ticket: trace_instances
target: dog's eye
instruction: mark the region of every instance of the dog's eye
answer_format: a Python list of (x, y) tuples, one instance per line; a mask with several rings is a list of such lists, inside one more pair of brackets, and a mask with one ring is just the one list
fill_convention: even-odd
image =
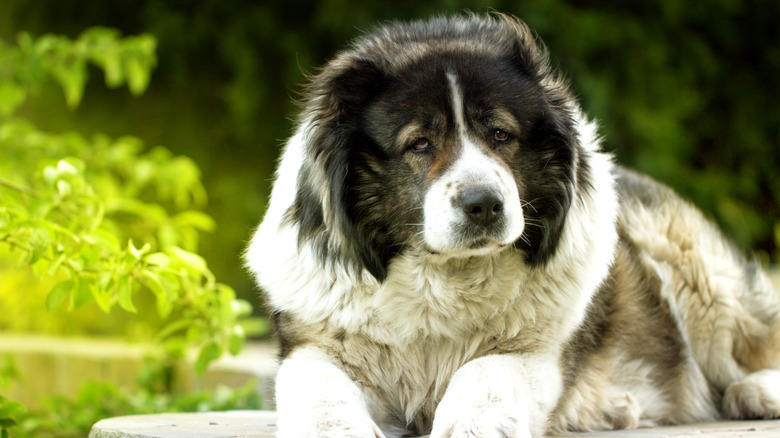
[(428, 152), (430, 148), (430, 141), (426, 138), (419, 138), (412, 143), (411, 148), (412, 151), (417, 153)]
[(501, 129), (495, 129), (493, 135), (493, 140), (498, 143), (501, 143), (509, 141), (511, 139), (511, 135), (507, 132)]

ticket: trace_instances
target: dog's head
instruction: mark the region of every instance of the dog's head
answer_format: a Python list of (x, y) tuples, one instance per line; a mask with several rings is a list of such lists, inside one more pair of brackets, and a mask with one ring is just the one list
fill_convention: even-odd
[(387, 26), (361, 38), (324, 67), (308, 87), (301, 122), (305, 141), (303, 162), (298, 175), (296, 200), (284, 219), (299, 226), (299, 243), (313, 245), (321, 256), (367, 272), (380, 280), (385, 279), (392, 257), (409, 247), (451, 257), (473, 256), (511, 248), (523, 251), (529, 264), (544, 264), (554, 253), (573, 194), (579, 149), (572, 113), (576, 107), (565, 86), (550, 70), (545, 50), (537, 45), (529, 29), (519, 21), (501, 14), (488, 17), (469, 16)]

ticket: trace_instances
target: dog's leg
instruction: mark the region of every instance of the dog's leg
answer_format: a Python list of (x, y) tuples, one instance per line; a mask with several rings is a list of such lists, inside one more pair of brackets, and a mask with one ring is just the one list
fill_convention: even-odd
[(369, 414), (363, 392), (347, 375), (344, 371), (334, 364), (324, 352), (312, 347), (303, 347), (295, 351), (283, 361), (278, 371), (276, 385), (276, 399), (278, 414), (278, 437), (283, 438), (317, 437), (350, 438), (384, 438), (383, 434)]
[(723, 407), (724, 414), (730, 419), (769, 419), (780, 418), (780, 370), (774, 369), (765, 369), (748, 375), (730, 385), (724, 394)]
[(436, 411), (431, 438), (464, 438), (468, 437), (499, 438), (541, 437), (544, 433), (549, 415), (561, 391), (561, 379), (557, 358), (553, 355), (506, 354), (487, 356), (476, 359), (466, 364), (455, 373)]

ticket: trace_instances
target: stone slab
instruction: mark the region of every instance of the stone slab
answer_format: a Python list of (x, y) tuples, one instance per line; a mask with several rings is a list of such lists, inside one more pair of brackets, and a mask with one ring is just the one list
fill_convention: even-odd
[[(276, 417), (273, 411), (231, 411), (226, 412), (146, 415), (118, 417), (103, 420), (94, 425), (88, 438), (270, 438), (274, 437)], [(703, 423), (640, 429), (566, 434), (556, 437), (579, 437), (602, 438), (630, 437), (675, 438), (685, 437), (708, 438), (759, 438), (780, 437), (780, 419), (769, 421), (736, 421), (713, 423)]]
[(89, 434), (89, 438), (242, 438), (269, 438), (274, 436), (276, 416), (274, 412), (268, 411), (230, 411), (226, 412), (188, 413), (142, 415), (118, 417), (102, 420), (95, 424)]

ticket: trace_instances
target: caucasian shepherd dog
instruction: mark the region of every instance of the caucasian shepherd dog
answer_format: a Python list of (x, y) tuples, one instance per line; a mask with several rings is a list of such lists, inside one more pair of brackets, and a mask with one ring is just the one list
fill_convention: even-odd
[(279, 437), (395, 437), (430, 433), (432, 437), (540, 437), (547, 431), (608, 429), (731, 418), (780, 418), (780, 322), (778, 298), (760, 266), (741, 255), (702, 214), (662, 184), (614, 164), (611, 155), (602, 151), (595, 123), (584, 115), (565, 83), (550, 67), (547, 54), (524, 23), (502, 14), (390, 24), (358, 39), (310, 80), (296, 131), (283, 152), (267, 212), (245, 256), (264, 292), (281, 341), (281, 363), (276, 382)]

